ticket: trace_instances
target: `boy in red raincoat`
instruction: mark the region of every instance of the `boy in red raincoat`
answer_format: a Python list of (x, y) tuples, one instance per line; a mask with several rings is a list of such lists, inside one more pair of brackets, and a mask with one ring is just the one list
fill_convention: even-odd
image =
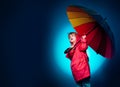
[(88, 61), (88, 57), (86, 51), (87, 47), (88, 47), (86, 39), (86, 35), (84, 35), (80, 37), (79, 36), (76, 32), (70, 32), (68, 35), (69, 40), (71, 44), (71, 46), (67, 49), (66, 49), (64, 53), (66, 53), (66, 57), (70, 59), (71, 61), (71, 68), (74, 79), (78, 85), (80, 87), (90, 87), (90, 70)]

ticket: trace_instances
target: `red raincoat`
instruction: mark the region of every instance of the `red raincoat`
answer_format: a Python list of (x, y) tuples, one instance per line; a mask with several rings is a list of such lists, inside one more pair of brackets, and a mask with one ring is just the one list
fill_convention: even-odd
[(76, 45), (75, 49), (72, 49), (68, 54), (67, 52), (66, 57), (70, 59), (71, 61), (71, 68), (73, 76), (76, 82), (83, 80), (85, 78), (90, 77), (90, 70), (88, 62), (88, 57), (86, 51), (86, 50), (88, 46), (86, 42), (86, 39), (81, 39), (80, 43)]

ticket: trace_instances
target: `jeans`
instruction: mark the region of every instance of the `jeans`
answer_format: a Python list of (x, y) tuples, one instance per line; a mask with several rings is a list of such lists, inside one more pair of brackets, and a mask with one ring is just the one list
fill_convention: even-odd
[(89, 77), (87, 78), (86, 78), (78, 82), (77, 83), (77, 87), (90, 87), (90, 77)]

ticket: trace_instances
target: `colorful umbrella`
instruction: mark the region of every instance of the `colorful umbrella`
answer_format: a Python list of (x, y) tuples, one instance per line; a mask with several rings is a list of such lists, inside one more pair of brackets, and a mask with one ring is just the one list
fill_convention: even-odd
[(83, 35), (85, 34), (87, 35), (86, 39), (87, 38), (88, 45), (93, 48), (96, 52), (107, 58), (111, 58), (113, 53), (114, 48), (113, 45), (113, 35), (108, 25), (105, 20), (106, 19), (104, 19), (96, 12), (84, 7), (78, 6), (69, 6), (67, 9), (67, 13), (69, 20), (76, 31), (79, 35)]

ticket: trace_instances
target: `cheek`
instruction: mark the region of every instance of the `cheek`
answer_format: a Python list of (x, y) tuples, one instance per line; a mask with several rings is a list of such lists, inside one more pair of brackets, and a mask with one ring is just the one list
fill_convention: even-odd
[(75, 42), (76, 38), (76, 37), (74, 37), (73, 39)]

